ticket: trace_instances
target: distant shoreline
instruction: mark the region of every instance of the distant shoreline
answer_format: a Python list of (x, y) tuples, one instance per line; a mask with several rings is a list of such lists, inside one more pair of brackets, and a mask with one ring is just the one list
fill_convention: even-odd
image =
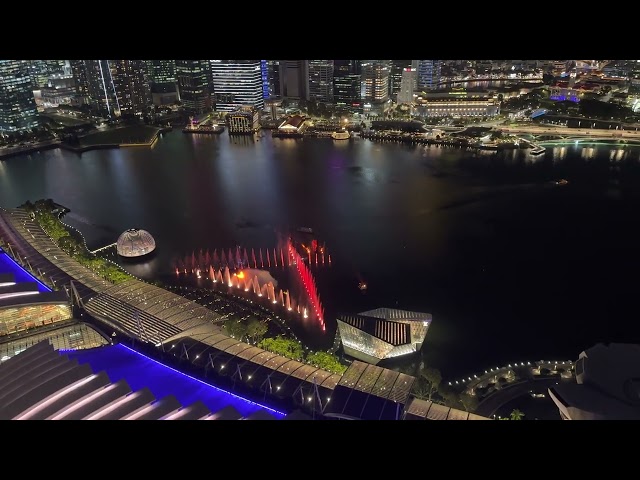
[(87, 145), (81, 145), (77, 146), (68, 144), (63, 141), (58, 141), (42, 145), (33, 145), (21, 147), (8, 148), (0, 150), (0, 160), (20, 155), (28, 154), (59, 148), (77, 153), (83, 153), (90, 150), (109, 149), (115, 149), (123, 147), (151, 147), (157, 140), (160, 134), (173, 130), (173, 127), (156, 127), (156, 131), (148, 142), (119, 143), (99, 143)]

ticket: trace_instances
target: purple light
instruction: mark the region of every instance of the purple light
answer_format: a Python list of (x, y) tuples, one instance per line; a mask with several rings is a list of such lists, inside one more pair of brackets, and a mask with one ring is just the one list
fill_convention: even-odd
[[(100, 347), (92, 349), (68, 351), (69, 358), (77, 358), (80, 363), (89, 363), (94, 371), (105, 370), (113, 383), (124, 378), (132, 389), (136, 391), (147, 386), (158, 399), (168, 395), (173, 395), (185, 406), (199, 400), (214, 412), (230, 405), (237, 409), (243, 416), (247, 416), (259, 409), (264, 409), (281, 418), (286, 414), (205, 382), (173, 368), (141, 353), (123, 344), (118, 344), (113, 346)], [(133, 359), (130, 354), (135, 355), (144, 361)]]
[[(10, 271), (15, 274), (17, 281), (34, 281), (41, 286), (45, 290), (39, 290), (42, 291), (51, 292), (52, 290), (20, 265), (9, 255), (0, 248), (0, 272), (4, 270), (4, 265)], [(24, 278), (26, 274), (26, 278)]]

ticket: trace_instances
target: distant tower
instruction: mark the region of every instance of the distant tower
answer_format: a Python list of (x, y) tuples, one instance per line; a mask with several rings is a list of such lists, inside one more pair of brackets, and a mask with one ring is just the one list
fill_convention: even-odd
[(391, 68), (389, 78), (389, 93), (390, 97), (393, 101), (397, 101), (398, 94), (400, 93), (403, 74), (404, 70), (411, 67), (412, 60), (391, 60)]
[(180, 99), (185, 110), (190, 113), (197, 114), (201, 114), (212, 110), (212, 96), (213, 92), (209, 60), (175, 60), (175, 67)]
[(413, 102), (413, 94), (415, 89), (416, 79), (416, 73), (417, 73), (415, 68), (408, 67), (403, 70), (402, 75), (401, 83), (399, 91), (397, 95), (397, 104), (409, 104)]
[(361, 93), (364, 104), (364, 112), (382, 116), (389, 106), (389, 77), (390, 69), (388, 60), (364, 60), (362, 64), (361, 85)]
[(234, 111), (239, 107), (247, 106), (262, 110), (264, 106), (264, 98), (262, 68), (262, 60), (210, 60), (210, 66), (215, 96), (215, 102), (216, 110), (229, 112)]
[(308, 60), (309, 86), (309, 99), (317, 102), (330, 103), (334, 103), (334, 88), (333, 84), (334, 60)]
[(281, 95), (280, 82), (280, 60), (267, 60), (266, 62), (268, 83), (269, 83), (269, 98), (278, 97)]
[(284, 98), (308, 100), (309, 88), (308, 60), (279, 60), (280, 72), (279, 71), (280, 83), (280, 95)]
[(362, 112), (361, 85), (361, 60), (334, 60), (334, 72), (333, 76), (334, 90), (334, 101), (337, 106), (348, 108), (353, 111)]
[(418, 89), (427, 89), (436, 88), (440, 81), (442, 62), (441, 60), (418, 60), (417, 70), (418, 78)]
[(32, 83), (29, 74), (29, 60), (0, 60), (0, 133), (22, 131), (33, 128), (39, 125)]
[(143, 60), (73, 60), (71, 64), (78, 94), (85, 97), (94, 110), (103, 115), (110, 117), (124, 115), (141, 115), (148, 111), (151, 102), (148, 79), (146, 73), (146, 68)]

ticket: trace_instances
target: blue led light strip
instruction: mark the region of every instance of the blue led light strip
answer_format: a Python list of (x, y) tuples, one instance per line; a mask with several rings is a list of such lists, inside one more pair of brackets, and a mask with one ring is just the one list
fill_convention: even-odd
[(5, 256), (21, 270), (25, 272), (26, 274), (32, 278), (49, 292), (53, 291), (52, 290), (51, 288), (44, 284), (38, 279), (30, 272), (24, 268), (19, 264), (8, 254), (1, 249), (0, 248), (0, 253)]
[(215, 386), (205, 382), (199, 379), (182, 372), (162, 363), (139, 352), (121, 343), (115, 345), (124, 348), (138, 355), (175, 372), (186, 377), (196, 381), (208, 387), (215, 389), (219, 391), (230, 395), (236, 398), (249, 403), (256, 406), (273, 412), (284, 417), (286, 414), (282, 412), (278, 411), (274, 409), (252, 401), (238, 395)]

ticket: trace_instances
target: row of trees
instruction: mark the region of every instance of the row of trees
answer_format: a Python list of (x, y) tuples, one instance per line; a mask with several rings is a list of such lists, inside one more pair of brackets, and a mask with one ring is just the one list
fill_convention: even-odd
[(258, 343), (259, 347), (277, 354), (302, 362), (307, 363), (319, 368), (336, 373), (341, 374), (345, 372), (347, 367), (340, 362), (337, 356), (326, 352), (318, 351), (305, 353), (303, 346), (299, 341), (285, 338), (280, 336), (273, 338), (265, 338)]
[(28, 201), (21, 206), (32, 214), (36, 220), (43, 229), (63, 251), (80, 263), (105, 279), (115, 284), (120, 283), (132, 277), (116, 265), (100, 257), (90, 253), (79, 239), (73, 236), (61, 222), (55, 212), (57, 207), (51, 199), (39, 200), (34, 203)]

